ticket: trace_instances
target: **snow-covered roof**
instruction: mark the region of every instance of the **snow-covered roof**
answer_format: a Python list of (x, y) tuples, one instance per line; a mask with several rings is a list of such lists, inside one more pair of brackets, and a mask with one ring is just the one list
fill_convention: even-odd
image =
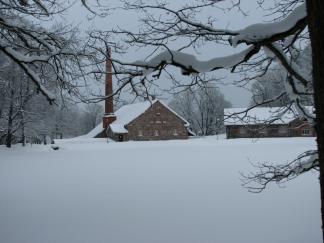
[(115, 124), (123, 125), (124, 126), (128, 124), (133, 120), (138, 117), (142, 114), (158, 100), (153, 100), (155, 101), (148, 101), (140, 102), (123, 106), (115, 112), (116, 120), (110, 125)]
[[(115, 133), (128, 133), (127, 128), (126, 130), (125, 126), (145, 112), (147, 109), (151, 107), (154, 103), (159, 102), (164, 106), (171, 112), (181, 119), (185, 124), (185, 126), (189, 127), (189, 122), (184, 119), (184, 118), (180, 116), (173, 110), (161, 101), (159, 100), (156, 100), (152, 101), (148, 101), (140, 102), (123, 106), (115, 112), (116, 120), (112, 123), (110, 125), (110, 129)], [(103, 129), (103, 126), (101, 122), (97, 127), (87, 134), (92, 136), (93, 134), (93, 137), (100, 133)]]
[(109, 125), (109, 126), (112, 131), (112, 132), (120, 134), (124, 134), (128, 133), (128, 130), (126, 129), (124, 125), (120, 124), (117, 124), (113, 123)]
[[(234, 108), (224, 109), (224, 125), (246, 125), (251, 124), (249, 125), (256, 124), (287, 124), (293, 120), (299, 117), (298, 113), (292, 109), (288, 109), (285, 107), (257, 107), (247, 111), (248, 108)], [(312, 112), (313, 107), (310, 106), (306, 107), (309, 112)]]
[(88, 133), (84, 135), (81, 136), (84, 138), (93, 138), (97, 136), (97, 135), (103, 131), (103, 124), (102, 122), (99, 124), (93, 129)]

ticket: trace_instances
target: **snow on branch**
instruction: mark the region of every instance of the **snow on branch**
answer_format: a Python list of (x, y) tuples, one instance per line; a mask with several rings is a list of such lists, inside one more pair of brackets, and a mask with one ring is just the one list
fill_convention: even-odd
[(125, 65), (140, 67), (144, 68), (143, 75), (146, 76), (157, 70), (159, 70), (166, 65), (172, 65), (181, 68), (183, 74), (186, 75), (198, 73), (208, 72), (223, 68), (234, 68), (238, 65), (248, 60), (252, 56), (259, 51), (258, 47), (252, 45), (243, 51), (235, 54), (223, 57), (214, 58), (207, 61), (200, 61), (193, 55), (177, 51), (168, 50), (161, 53), (151, 59), (147, 61), (138, 61), (131, 63), (124, 63), (119, 60), (112, 60), (115, 62)]
[(319, 170), (319, 163), (318, 154), (317, 150), (309, 150), (299, 155), (296, 159), (291, 162), (287, 164), (281, 164), (277, 165), (270, 163), (260, 163), (253, 166), (259, 170), (256, 172), (252, 172), (246, 175), (241, 173), (243, 186), (247, 188), (250, 192), (260, 192), (264, 190), (269, 183), (274, 182), (278, 184), (291, 180), (304, 173), (311, 170)]
[(306, 8), (306, 4), (304, 3), (294, 9), (287, 17), (280, 21), (272, 23), (260, 23), (251, 25), (241, 30), (237, 31), (237, 35), (231, 38), (230, 41), (234, 47), (235, 46), (240, 43), (245, 43), (249, 44), (254, 43), (259, 43), (265, 40), (269, 40), (274, 41), (293, 34), (298, 30), (306, 27), (307, 23), (306, 19), (307, 17)]
[[(143, 11), (149, 12), (148, 9), (156, 9), (166, 12), (166, 16), (174, 16), (164, 21), (157, 19), (152, 15), (148, 14), (147, 18), (143, 23), (148, 27), (137, 34), (131, 33), (127, 31), (111, 31), (110, 34), (126, 34), (129, 38), (129, 43), (144, 45), (149, 45), (164, 48), (164, 51), (147, 61), (139, 61), (132, 63), (127, 63), (117, 60), (116, 62), (123, 65), (143, 68), (142, 75), (146, 76), (155, 71), (161, 72), (168, 65), (179, 67), (184, 75), (208, 72), (223, 68), (232, 68), (232, 72), (239, 65), (248, 61), (263, 48), (272, 52), (274, 57), (280, 60), (282, 64), (293, 77), (299, 80), (305, 87), (308, 82), (290, 63), (284, 52), (276, 48), (277, 41), (280, 41), (293, 35), (298, 35), (307, 27), (307, 19), (305, 6), (304, 2), (293, 10), (283, 19), (278, 22), (253, 24), (241, 30), (234, 31), (226, 29), (219, 29), (210, 24), (204, 24), (191, 18), (186, 8), (177, 11), (169, 8), (162, 4), (158, 5), (148, 5), (135, 3), (126, 5), (131, 9), (139, 9)], [(195, 56), (178, 51), (168, 49), (165, 44), (173, 37), (189, 37), (192, 41), (185, 47), (194, 46), (194, 42), (200, 40), (218, 43), (223, 43), (227, 37), (229, 42), (234, 47), (240, 44), (249, 46), (245, 50), (236, 54), (204, 61), (199, 61)]]
[[(141, 2), (137, 2), (135, 3), (126, 3), (126, 10), (132, 9), (141, 10), (148, 15), (143, 21), (143, 24), (146, 25), (147, 29), (143, 29), (139, 35), (141, 36), (141, 41), (144, 39), (157, 42), (177, 36), (177, 37), (184, 36), (190, 37), (197, 36), (202, 38), (207, 37), (216, 40), (221, 40), (222, 37), (229, 37), (229, 41), (234, 47), (242, 43), (264, 45), (264, 44), (277, 41), (294, 34), (307, 26), (307, 16), (305, 3), (303, 3), (294, 9), (284, 18), (282, 20), (270, 23), (259, 23), (250, 25), (240, 30), (232, 30), (224, 28), (215, 28), (211, 23), (205, 24), (200, 21), (196, 21), (194, 17), (196, 8), (201, 8), (198, 6), (176, 10), (169, 8), (164, 4), (148, 5)], [(162, 18), (160, 14), (158, 18), (151, 14), (149, 10), (159, 10), (166, 13), (166, 19)], [(214, 1), (211, 3), (205, 5), (209, 7), (219, 1)], [(173, 18), (169, 18), (170, 14)], [(191, 12), (187, 12), (189, 9)]]
[[(44, 81), (46, 82), (48, 80), (43, 80), (43, 75), (40, 71), (36, 72), (37, 67), (41, 65), (45, 65), (52, 70), (52, 76), (56, 81), (58, 86), (63, 87), (69, 91), (73, 90), (73, 85), (71, 81), (72, 77), (70, 73), (69, 66), (63, 66), (63, 63), (67, 64), (69, 62), (80, 67), (80, 59), (84, 56), (75, 50), (73, 52), (72, 50), (58, 49), (57, 51), (49, 52), (46, 54), (38, 55), (28, 54), (23, 51), (17, 51), (11, 47), (1, 45), (0, 42), (0, 50), (14, 61), (26, 74), (35, 85), (40, 93), (44, 95), (50, 104), (56, 99), (55, 95), (44, 86)], [(69, 56), (77, 57), (75, 61), (71, 61), (71, 57), (70, 59)], [(72, 75), (76, 75), (76, 73)]]

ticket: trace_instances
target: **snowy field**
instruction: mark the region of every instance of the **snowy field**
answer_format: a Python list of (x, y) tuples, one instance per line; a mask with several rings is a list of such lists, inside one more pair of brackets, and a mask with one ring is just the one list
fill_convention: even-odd
[(239, 172), (247, 172), (253, 169), (249, 162), (268, 161), (285, 162), (293, 159), (301, 152), (315, 147), (314, 138), (263, 139), (256, 141), (248, 139), (224, 140), (210, 137), (181, 141), (106, 143), (103, 139), (66, 140), (61, 142), (59, 151), (54, 151), (48, 146), (39, 145), (25, 148), (17, 146), (12, 149), (0, 148), (0, 243), (7, 243), (321, 243), (321, 234), (319, 188), (317, 174), (311, 172), (302, 176), (280, 188), (276, 185), (272, 185), (261, 194), (251, 194), (240, 185)]

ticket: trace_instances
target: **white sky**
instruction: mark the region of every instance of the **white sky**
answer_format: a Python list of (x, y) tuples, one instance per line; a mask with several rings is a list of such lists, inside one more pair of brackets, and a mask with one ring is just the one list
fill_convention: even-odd
[[(138, 13), (131, 11), (117, 10), (111, 11), (111, 14), (103, 18), (97, 17), (90, 20), (89, 21), (90, 13), (78, 3), (69, 11), (69, 13), (62, 17), (63, 21), (67, 21), (79, 25), (81, 30), (93, 29), (108, 30), (116, 28), (117, 26), (135, 32), (139, 29)], [(265, 17), (265, 12), (257, 5), (256, 1), (246, 0), (241, 0), (241, 7), (247, 15), (245, 16), (236, 9), (226, 13), (219, 10), (213, 10), (202, 12), (202, 19), (206, 19), (207, 16), (212, 16), (217, 18), (217, 23), (220, 28), (239, 29), (244, 27), (250, 24), (270, 19), (269, 17)], [(229, 84), (225, 86), (219, 86), (224, 94), (226, 99), (230, 101), (234, 107), (244, 107), (248, 105), (250, 97), (249, 92), (245, 89), (239, 88)], [(225, 56), (239, 51), (239, 48), (234, 49), (234, 48), (221, 45), (215, 46), (203, 46), (197, 55), (198, 59), (204, 60), (220, 56)], [(149, 50), (142, 49), (144, 50), (137, 50), (131, 53), (121, 56), (115, 56), (115, 57), (128, 62), (131, 61), (141, 60), (147, 55)], [(215, 72), (215, 76), (224, 78), (223, 82), (230, 83), (239, 79), (239, 75), (234, 75), (225, 70), (222, 70)], [(167, 88), (169, 85), (167, 81), (162, 77), (158, 84), (163, 88)], [(174, 9), (182, 5), (184, 1), (174, 0), (171, 5)], [(109, 1), (111, 7), (114, 7), (121, 3), (118, 1)], [(180, 79), (186, 79), (181, 75), (176, 75)], [(167, 94), (163, 94), (167, 98), (171, 96)], [(219, 5), (225, 7), (224, 2)], [(175, 73), (179, 73), (179, 70), (175, 70)]]

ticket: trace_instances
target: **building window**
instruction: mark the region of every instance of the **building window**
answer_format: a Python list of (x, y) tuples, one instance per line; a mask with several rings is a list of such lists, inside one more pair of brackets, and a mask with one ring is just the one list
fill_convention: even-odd
[(310, 134), (310, 130), (308, 129), (303, 129), (302, 131), (302, 135), (309, 135)]
[(164, 125), (166, 122), (167, 121), (163, 121)]
[(160, 112), (158, 112), (155, 114), (159, 116), (160, 114)]
[(266, 136), (267, 134), (267, 129), (265, 128), (263, 128), (259, 130), (259, 134), (262, 136)]
[(157, 124), (161, 124), (161, 121), (157, 120), (156, 122)]
[(239, 133), (242, 135), (246, 134), (247, 132), (245, 127), (240, 127), (239, 129)]
[(159, 134), (158, 130), (155, 130), (154, 132), (154, 136), (159, 136)]
[(279, 131), (280, 134), (284, 134), (288, 133), (288, 130), (286, 126), (280, 126), (278, 131)]
[(177, 129), (174, 129), (173, 131), (173, 135), (175, 136), (179, 136), (178, 135)]
[(138, 136), (141, 137), (143, 136), (142, 130), (138, 130)]

